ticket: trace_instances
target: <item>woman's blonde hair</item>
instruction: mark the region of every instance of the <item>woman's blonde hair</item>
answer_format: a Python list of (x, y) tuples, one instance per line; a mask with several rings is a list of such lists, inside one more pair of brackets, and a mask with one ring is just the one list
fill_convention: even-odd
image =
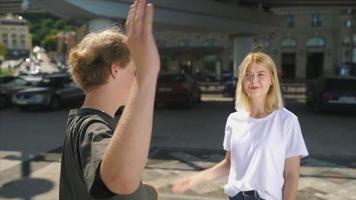
[(69, 62), (71, 66), (71, 74), (74, 81), (86, 92), (99, 86), (107, 82), (110, 72), (112, 63), (117, 63), (121, 67), (126, 67), (130, 60), (130, 53), (126, 43), (126, 37), (118, 31), (110, 29), (98, 32), (95, 32), (87, 34), (76, 47), (71, 50), (69, 56)]
[(265, 109), (268, 113), (283, 107), (283, 101), (281, 93), (277, 70), (274, 62), (270, 56), (264, 53), (260, 52), (254, 52), (248, 54), (241, 63), (239, 67), (239, 76), (238, 83), (236, 88), (236, 92), (235, 109), (238, 111), (242, 109), (250, 112), (251, 110), (250, 100), (247, 93), (243, 90), (242, 82), (245, 76), (247, 68), (253, 63), (258, 64), (263, 64), (267, 69), (271, 78), (271, 86), (267, 94), (266, 103), (266, 107)]

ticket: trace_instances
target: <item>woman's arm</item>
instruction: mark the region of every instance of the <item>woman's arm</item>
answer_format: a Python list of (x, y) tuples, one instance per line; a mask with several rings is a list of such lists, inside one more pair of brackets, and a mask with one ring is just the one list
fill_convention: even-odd
[(228, 150), (225, 157), (226, 158), (216, 165), (210, 168), (200, 172), (197, 174), (190, 177), (187, 177), (180, 180), (175, 183), (172, 187), (172, 192), (181, 194), (195, 185), (196, 185), (202, 182), (217, 179), (217, 178), (227, 176), (229, 173), (230, 168), (231, 152), (229, 151)]
[(284, 188), (284, 200), (295, 200), (296, 198), (298, 186), (299, 179), (300, 173), (300, 157), (298, 156), (294, 156), (296, 157), (293, 157), (286, 159), (285, 164), (284, 177), (285, 181)]

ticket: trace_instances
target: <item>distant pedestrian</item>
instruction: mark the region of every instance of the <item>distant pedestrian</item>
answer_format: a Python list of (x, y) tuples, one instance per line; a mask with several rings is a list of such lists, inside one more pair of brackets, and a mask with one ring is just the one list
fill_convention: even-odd
[[(152, 32), (153, 14), (153, 4), (148, 4), (143, 0), (136, 0), (130, 8), (126, 24), (126, 36), (114, 30), (107, 30), (86, 35), (82, 41), (70, 52), (69, 61), (72, 67), (71, 72), (74, 81), (85, 91), (86, 97), (84, 103), (80, 109), (69, 111), (66, 133), (62, 154), (59, 196), (59, 200), (86, 200), (99, 199), (122, 200), (154, 200), (158, 198), (157, 192), (152, 186), (142, 183), (141, 179), (147, 159), (152, 130), (154, 101), (157, 79), (160, 67), (160, 61), (158, 52)], [(118, 122), (115, 114), (119, 108), (126, 105)]]
[(256, 52), (246, 56), (240, 66), (238, 83), (236, 91), (236, 97), (235, 108), (237, 112), (231, 113), (227, 120), (225, 130), (225, 136), (223, 145), (226, 152), (225, 159), (213, 167), (190, 177), (184, 178), (178, 181), (172, 186), (172, 191), (176, 193), (182, 193), (195, 185), (228, 175), (228, 182), (224, 188), (230, 200), (257, 200), (261, 199), (268, 200), (295, 200), (297, 192), (300, 170), (300, 159), (308, 155), (298, 119), (294, 114), (283, 107), (283, 105), (278, 77), (276, 67), (272, 59), (266, 53)]

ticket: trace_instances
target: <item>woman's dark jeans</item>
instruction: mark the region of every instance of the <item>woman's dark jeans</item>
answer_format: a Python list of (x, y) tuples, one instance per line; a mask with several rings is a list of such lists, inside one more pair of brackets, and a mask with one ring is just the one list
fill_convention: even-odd
[(248, 195), (244, 194), (241, 192), (238, 193), (238, 194), (233, 197), (229, 197), (230, 200), (264, 200), (261, 198), (260, 197), (256, 191), (256, 195)]

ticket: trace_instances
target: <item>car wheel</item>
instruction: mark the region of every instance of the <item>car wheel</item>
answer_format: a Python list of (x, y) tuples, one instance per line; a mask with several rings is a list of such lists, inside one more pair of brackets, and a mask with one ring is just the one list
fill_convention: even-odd
[(50, 102), (50, 105), (49, 106), (51, 110), (56, 110), (60, 109), (61, 106), (59, 97), (57, 96), (53, 96)]
[(0, 97), (0, 108), (2, 108), (6, 107), (8, 103), (6, 97), (2, 95)]

